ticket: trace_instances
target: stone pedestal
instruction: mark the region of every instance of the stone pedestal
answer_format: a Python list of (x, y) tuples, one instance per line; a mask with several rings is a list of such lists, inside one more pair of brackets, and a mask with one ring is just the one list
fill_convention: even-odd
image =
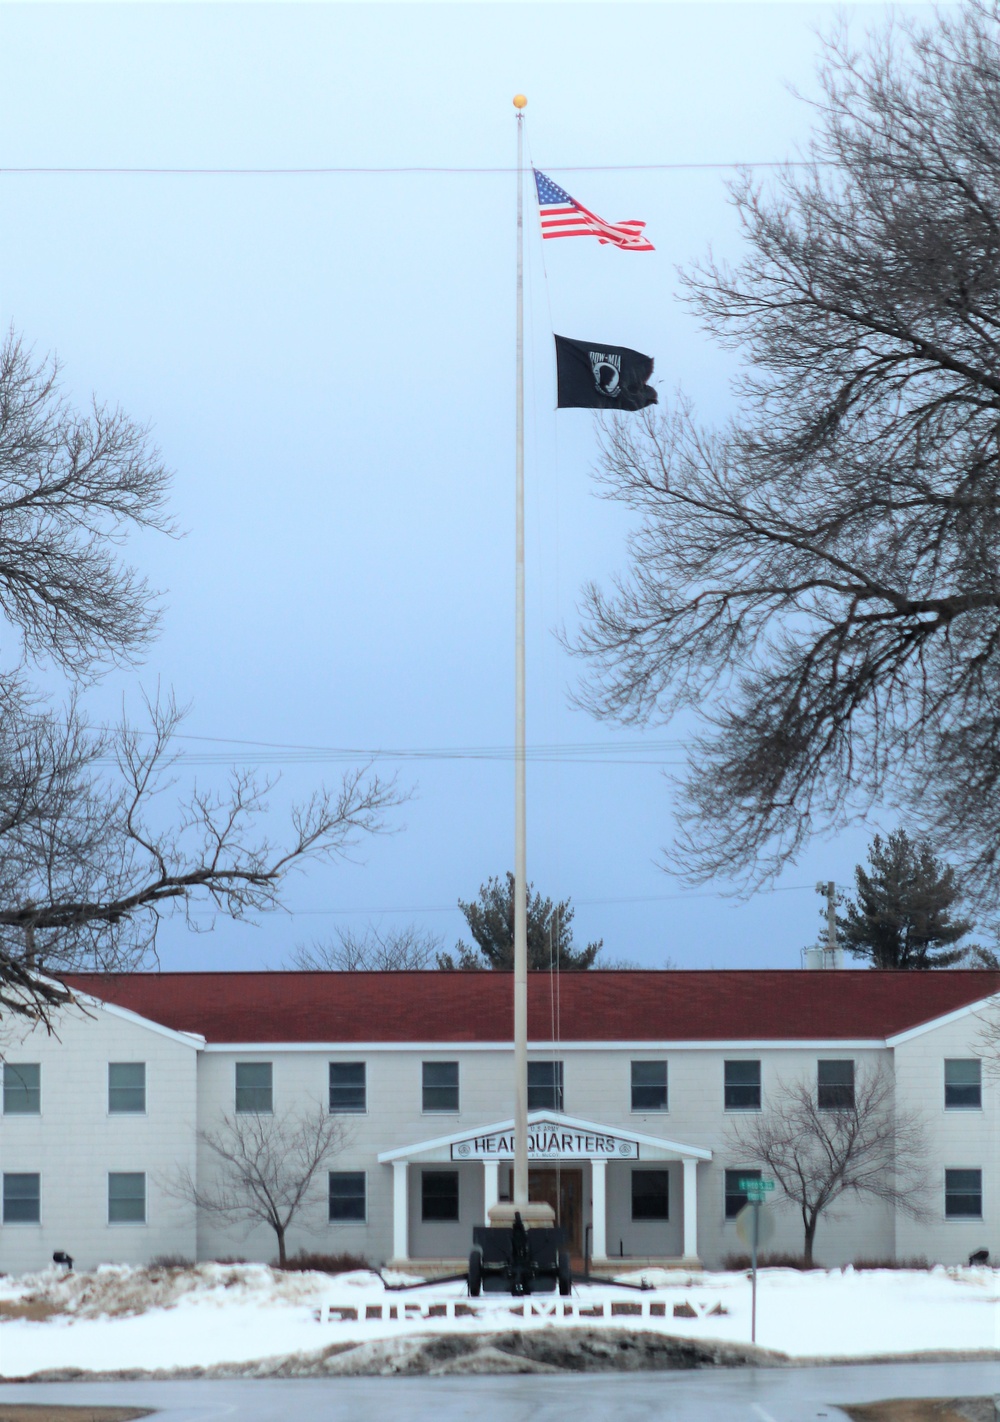
[(535, 1228), (553, 1228), (555, 1221), (555, 1212), (549, 1203), (535, 1201), (519, 1204), (509, 1201), (499, 1201), (489, 1207), (488, 1213), (490, 1226), (497, 1228), (513, 1228), (515, 1213), (519, 1213), (526, 1229)]

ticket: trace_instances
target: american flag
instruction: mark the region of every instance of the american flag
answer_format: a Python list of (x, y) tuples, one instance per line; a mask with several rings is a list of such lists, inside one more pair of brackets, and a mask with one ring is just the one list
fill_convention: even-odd
[(642, 234), (646, 223), (633, 220), (612, 224), (599, 217), (584, 207), (542, 172), (534, 170), (543, 239), (578, 236), (594, 236), (603, 244), (610, 243), (620, 248), (635, 251), (654, 251), (654, 247)]

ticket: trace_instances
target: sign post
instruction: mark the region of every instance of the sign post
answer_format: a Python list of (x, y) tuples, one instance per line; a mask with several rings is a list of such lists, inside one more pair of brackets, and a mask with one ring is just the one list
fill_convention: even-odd
[(738, 1178), (738, 1189), (747, 1196), (747, 1203), (752, 1212), (750, 1231), (752, 1283), (751, 1343), (756, 1343), (757, 1266), (758, 1245), (763, 1242), (761, 1238), (761, 1227), (760, 1208), (767, 1194), (775, 1189), (775, 1181), (754, 1176)]

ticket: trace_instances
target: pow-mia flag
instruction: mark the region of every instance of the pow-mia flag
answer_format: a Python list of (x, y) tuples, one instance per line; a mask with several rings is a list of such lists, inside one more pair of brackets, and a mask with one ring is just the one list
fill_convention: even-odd
[(558, 390), (558, 408), (577, 407), (636, 411), (658, 401), (657, 392), (646, 383), (652, 375), (654, 364), (653, 358), (628, 348), (610, 346), (575, 340), (556, 335)]

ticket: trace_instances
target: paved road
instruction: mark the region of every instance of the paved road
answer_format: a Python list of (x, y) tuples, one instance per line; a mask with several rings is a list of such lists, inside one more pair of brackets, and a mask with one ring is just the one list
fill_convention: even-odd
[(418, 1422), (573, 1422), (695, 1422), (810, 1422), (822, 1418), (843, 1422), (844, 1415), (835, 1404), (904, 1396), (949, 1396), (1000, 1393), (1000, 1363), (919, 1364), (915, 1363), (777, 1370), (718, 1370), (630, 1375), (536, 1375), (453, 1378), (142, 1382), (19, 1385), (0, 1384), (0, 1402), (19, 1401), (132, 1405), (158, 1409), (163, 1422), (207, 1422), (231, 1418), (245, 1422)]

